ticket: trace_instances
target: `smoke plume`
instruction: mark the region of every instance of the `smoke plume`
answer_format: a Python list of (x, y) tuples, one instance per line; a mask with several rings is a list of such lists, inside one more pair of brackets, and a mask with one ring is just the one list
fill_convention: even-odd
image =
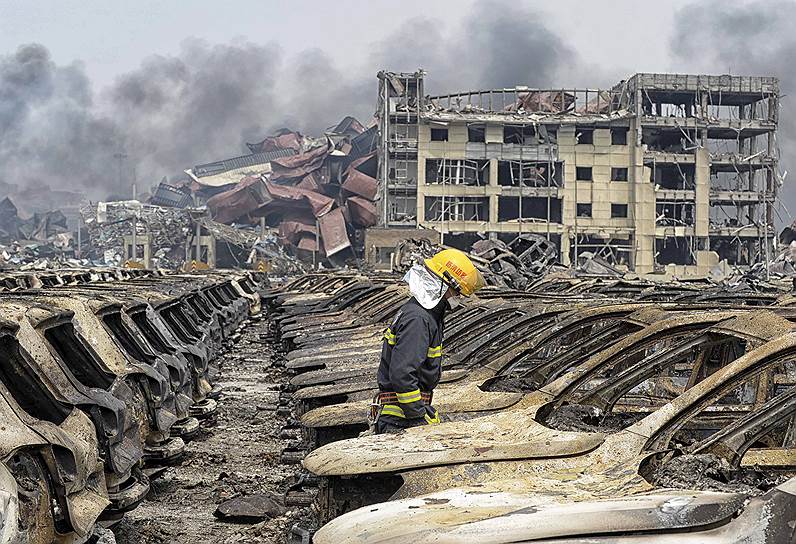
[(348, 114), (368, 123), (376, 105), (376, 72), (380, 69), (412, 71), (422, 66), (429, 74), (427, 92), (444, 92), (465, 89), (524, 85), (539, 86), (551, 85), (562, 68), (571, 67), (576, 58), (559, 37), (541, 23), (538, 15), (503, 2), (478, 3), (454, 28), (445, 22), (418, 17), (406, 22), (391, 35), (372, 46), (362, 65), (341, 67), (317, 48), (287, 57), (277, 43), (258, 44), (243, 40), (214, 45), (195, 39), (185, 40), (178, 55), (146, 57), (137, 69), (119, 76), (110, 86), (95, 93), (81, 63), (57, 66), (44, 46), (32, 43), (0, 58), (0, 196), (44, 187), (82, 193), (93, 199), (129, 196), (134, 181), (141, 191), (196, 164), (245, 153), (245, 141), (257, 141), (282, 126), (316, 136)]
[[(694, 3), (682, 8), (675, 18), (677, 27), (669, 45), (672, 55), (691, 70), (706, 73), (729, 73), (741, 75), (774, 76), (779, 77), (781, 94), (780, 105), (779, 143), (781, 160), (780, 170), (789, 170), (790, 159), (796, 152), (796, 112), (792, 109), (789, 95), (796, 90), (796, 72), (791, 64), (796, 56), (796, 36), (793, 32), (792, 23), (796, 18), (796, 3), (778, 0), (736, 4), (713, 0)], [(787, 209), (791, 214), (796, 213), (796, 190), (791, 188), (790, 175), (779, 193)], [(789, 223), (793, 219), (783, 212), (781, 220)]]
[[(539, 13), (532, 13), (530, 9), (503, 2), (479, 2), (464, 18), (458, 27), (448, 29), (442, 22), (423, 18), (410, 19), (376, 46), (371, 64), (392, 69), (410, 71), (422, 66), (429, 74), (427, 92), (442, 93), (481, 88), (513, 87), (519, 85), (543, 87), (556, 83), (556, 76), (578, 61), (576, 54), (568, 48), (562, 39), (541, 22)], [(398, 44), (409, 44), (405, 48)]]
[(56, 66), (44, 46), (32, 44), (20, 47), (14, 54), (0, 58), (0, 187), (34, 188), (38, 187), (73, 188), (89, 188), (100, 186), (107, 176), (106, 168), (120, 136), (114, 123), (96, 112), (90, 85), (81, 65), (77, 63), (67, 66)]

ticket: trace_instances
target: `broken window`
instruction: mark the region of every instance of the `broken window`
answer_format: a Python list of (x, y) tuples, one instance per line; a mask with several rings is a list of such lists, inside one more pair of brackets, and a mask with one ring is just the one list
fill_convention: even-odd
[(539, 135), (542, 141), (551, 144), (557, 143), (557, 127), (554, 125), (539, 125)]
[(161, 334), (161, 333), (148, 318), (145, 311), (142, 311), (131, 314), (132, 319), (142, 333), (153, 347), (160, 353), (176, 353), (176, 351)]
[(394, 194), (389, 197), (387, 216), (388, 223), (414, 223), (417, 215), (417, 200), (415, 195), (406, 195)]
[(734, 236), (714, 236), (710, 237), (710, 250), (714, 251), (718, 254), (720, 259), (725, 260), (731, 265), (735, 265), (746, 266), (759, 261), (761, 257), (758, 244), (756, 239), (746, 238), (741, 238)]
[(628, 168), (611, 168), (611, 181), (621, 181), (625, 182), (628, 181)]
[(533, 161), (498, 161), (498, 184), (502, 186), (561, 187), (562, 163)]
[(126, 353), (135, 360), (148, 364), (154, 364), (155, 360), (154, 354), (149, 350), (149, 346), (141, 343), (141, 339), (134, 334), (124, 323), (120, 312), (112, 312), (102, 316), (102, 320), (114, 339), (122, 349)]
[(391, 154), (388, 161), (388, 180), (390, 185), (409, 186), (415, 186), (417, 179), (417, 169), (418, 165), (416, 155), (404, 153)]
[(752, 238), (740, 238), (736, 236), (710, 236), (710, 249), (719, 254), (719, 259), (726, 259), (728, 264), (734, 265), (747, 266), (760, 261), (763, 257), (756, 239)]
[(526, 197), (500, 196), (498, 200), (498, 221), (508, 221), (520, 219), (526, 220), (531, 219), (549, 221), (553, 223), (561, 223), (562, 217), (562, 200), (557, 198), (535, 197)]
[(53, 353), (71, 372), (80, 383), (88, 387), (96, 387), (107, 390), (113, 382), (114, 378), (101, 368), (98, 356), (89, 345), (79, 337), (71, 321), (46, 329), (44, 335)]
[(433, 184), (462, 185), (484, 185), (488, 184), (489, 178), (489, 160), (442, 159), (426, 159), (426, 184)]
[(580, 234), (570, 239), (570, 256), (571, 262), (577, 262), (576, 255), (579, 256), (584, 253), (588, 253), (606, 260), (611, 264), (618, 265), (625, 265), (632, 269), (633, 256), (634, 252), (634, 245), (632, 237), (627, 239), (615, 238), (605, 238), (593, 235)]
[(448, 141), (448, 128), (430, 128), (430, 137), (431, 141)]
[(468, 124), (467, 128), (468, 130), (468, 142), (476, 142), (481, 143), (485, 142), (485, 134), (486, 128), (484, 124)]
[(658, 200), (656, 203), (656, 225), (661, 226), (693, 226), (695, 217), (695, 204), (691, 201), (674, 201)]
[(581, 181), (592, 181), (592, 167), (576, 167), (576, 180)]
[(736, 204), (723, 204), (711, 201), (709, 209), (709, 224), (712, 229), (726, 229), (735, 230), (747, 227), (752, 227), (763, 226), (766, 222), (763, 216), (762, 209), (756, 205), (758, 202), (740, 202)]
[(517, 144), (521, 145), (537, 143), (536, 132), (533, 125), (506, 125), (503, 127), (504, 133), (503, 142), (507, 144)]
[(666, 236), (668, 237), (655, 239), (655, 259), (657, 264), (662, 265), (674, 264), (677, 265), (692, 265), (696, 264), (696, 260), (693, 245), (694, 241), (692, 237), (684, 237)]
[(576, 144), (593, 144), (594, 129), (587, 127), (581, 127), (577, 126), (576, 129)]
[(647, 145), (648, 150), (671, 153), (691, 153), (699, 147), (699, 140), (696, 131), (692, 129), (673, 128), (643, 128), (642, 133), (642, 144)]
[(643, 114), (648, 116), (690, 118), (695, 116), (695, 112), (698, 104), (699, 98), (697, 93), (661, 91), (655, 91), (644, 89), (642, 99), (642, 108)]
[(628, 204), (611, 204), (611, 218), (626, 218), (628, 215)]
[(656, 189), (694, 190), (695, 186), (695, 165), (692, 163), (664, 163), (648, 162), (644, 165), (650, 168), (650, 177), (654, 184)]
[(578, 203), (576, 207), (576, 211), (577, 217), (592, 217), (592, 203)]
[(188, 344), (193, 343), (198, 341), (198, 338), (191, 335), (183, 323), (178, 317), (179, 312), (178, 309), (173, 306), (162, 310), (161, 310), (160, 314), (170, 331), (181, 341)]
[(481, 233), (465, 232), (450, 232), (445, 234), (444, 239), (446, 246), (456, 248), (465, 251), (469, 251), (474, 243), (483, 239)]
[(715, 166), (711, 168), (710, 186), (711, 190), (722, 191), (761, 191), (764, 186), (765, 174), (763, 170), (751, 170), (742, 171), (738, 169), (718, 171)]
[(418, 126), (415, 124), (390, 124), (389, 127), (390, 141), (396, 143), (405, 143), (412, 142), (416, 143), (418, 132)]
[(425, 197), (425, 221), (489, 221), (489, 199), (486, 197)]
[(46, 420), (56, 425), (60, 425), (71, 412), (70, 407), (60, 402), (53, 396), (33, 369), (33, 365), (29, 354), (23, 351), (15, 337), (7, 333), (3, 333), (0, 337), (0, 379), (14, 399), (25, 412), (31, 416)]
[(610, 132), (611, 136), (611, 145), (627, 145), (627, 140), (628, 128), (624, 127), (617, 128), (611, 128)]

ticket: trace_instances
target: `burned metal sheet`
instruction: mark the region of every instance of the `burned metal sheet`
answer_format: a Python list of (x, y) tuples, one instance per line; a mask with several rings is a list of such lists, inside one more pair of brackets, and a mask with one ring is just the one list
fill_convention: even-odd
[[(267, 181), (265, 183), (268, 193), (274, 200), (281, 201), (285, 201), (308, 207), (312, 212), (315, 217), (319, 217), (329, 212), (334, 204), (334, 200), (326, 196), (316, 192), (296, 187), (280, 185)], [(267, 205), (265, 205), (262, 211), (267, 211)]]
[(324, 145), (319, 146), (311, 150), (288, 157), (272, 159), (271, 164), (271, 180), (275, 180), (303, 177), (319, 168), (327, 157), (333, 150), (332, 143), (327, 141)]
[(318, 218), (320, 230), (323, 240), (324, 251), (327, 256), (333, 255), (351, 246), (348, 236), (344, 217), (341, 208), (336, 208)]
[(229, 223), (244, 216), (273, 201), (262, 179), (258, 177), (247, 177), (230, 190), (211, 197), (207, 202), (207, 206), (211, 213), (212, 219), (220, 223)]
[(347, 208), (350, 214), (353, 223), (362, 227), (369, 227), (378, 224), (378, 213), (375, 204), (361, 197), (355, 196), (347, 198)]

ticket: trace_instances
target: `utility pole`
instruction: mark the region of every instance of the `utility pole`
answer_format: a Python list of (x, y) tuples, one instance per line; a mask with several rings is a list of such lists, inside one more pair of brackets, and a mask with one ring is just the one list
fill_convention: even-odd
[[(123, 176), (123, 166), (124, 160), (129, 156), (121, 150), (118, 152), (113, 154), (113, 158), (118, 161), (117, 176), (117, 187), (121, 188), (123, 184), (122, 182)], [(137, 251), (136, 228), (137, 226), (135, 218), (133, 218), (132, 227), (132, 243), (130, 259), (134, 262), (136, 259)]]
[(121, 188), (122, 184), (123, 162), (129, 156), (121, 150), (120, 152), (114, 153), (113, 158), (117, 159), (118, 163), (117, 179), (118, 187)]

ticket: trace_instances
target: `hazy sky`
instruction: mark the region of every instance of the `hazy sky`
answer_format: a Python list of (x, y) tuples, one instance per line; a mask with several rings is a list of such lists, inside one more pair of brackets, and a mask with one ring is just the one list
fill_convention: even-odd
[[(311, 48), (320, 48), (342, 65), (365, 63), (370, 46), (412, 18), (421, 17), (439, 20), (446, 33), (451, 34), (474, 2), (467, 0), (449, 1), (437, 0), (382, 2), (377, 0), (293, 1), (246, 0), (222, 2), (216, 0), (166, 1), (141, 0), (120, 2), (111, 0), (50, 1), (0, 0), (0, 53), (13, 52), (20, 44), (35, 42), (45, 45), (59, 65), (81, 60), (96, 86), (108, 84), (119, 74), (136, 68), (145, 56), (177, 54), (181, 42), (190, 37), (203, 39), (213, 43), (226, 43), (241, 38), (258, 43), (277, 42), (287, 55)], [(610, 72), (623, 73), (628, 70), (657, 70), (676, 69), (669, 58), (667, 45), (675, 9), (687, 2), (654, 2), (655, 9), (647, 8), (648, 3), (630, 0), (603, 2), (559, 0), (555, 2), (512, 2), (531, 7), (541, 21), (561, 36), (587, 62)], [(395, 43), (396, 47), (412, 49), (413, 43)], [(467, 60), (451, 58), (451, 63)], [(371, 66), (374, 75), (379, 67)]]
[[(244, 152), (244, 144), (285, 125), (311, 134), (352, 112), (366, 122), (375, 108), (376, 72), (382, 68), (404, 71), (422, 67), (428, 70), (427, 87), (431, 92), (513, 84), (603, 87), (637, 71), (734, 73), (781, 76), (785, 95), (796, 85), (796, 73), (791, 64), (796, 54), (796, 2), (783, 0), (557, 1), (489, 0), (485, 2), (429, 0), (377, 1), (230, 1), (0, 0), (0, 182), (28, 185), (34, 179), (48, 179), (89, 192), (107, 187), (105, 160), (122, 148), (140, 176), (151, 182), (196, 164)], [(786, 97), (782, 107), (783, 170), (787, 171), (791, 152), (796, 152), (796, 113), (792, 120)], [(796, 191), (785, 185), (785, 203), (796, 209)], [(64, 161), (72, 157), (68, 177), (63, 175)]]

